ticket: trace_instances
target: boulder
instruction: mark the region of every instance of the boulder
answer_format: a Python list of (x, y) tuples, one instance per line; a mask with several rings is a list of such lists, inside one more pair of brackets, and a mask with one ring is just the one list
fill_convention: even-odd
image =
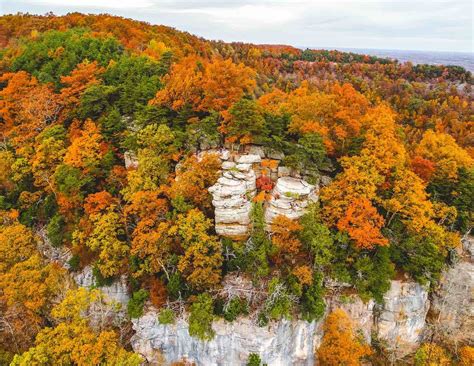
[(278, 167), (278, 177), (285, 177), (290, 176), (291, 172), (290, 168), (282, 166)]
[(236, 164), (235, 162), (225, 161), (222, 164), (222, 169), (228, 170), (234, 168), (235, 168)]
[(138, 159), (136, 155), (133, 151), (126, 151), (124, 154), (124, 158), (125, 168), (128, 169), (136, 169), (138, 166)]
[(266, 149), (265, 152), (267, 158), (272, 159), (279, 160), (283, 160), (284, 156), (284, 153), (282, 152), (270, 149)]
[(260, 156), (261, 159), (265, 158), (265, 153), (263, 147), (258, 145), (250, 145), (248, 148), (248, 153), (252, 155), (256, 155)]
[(250, 164), (259, 163), (261, 162), (261, 158), (260, 155), (250, 154), (246, 155), (242, 155), (236, 158), (236, 162), (240, 164)]

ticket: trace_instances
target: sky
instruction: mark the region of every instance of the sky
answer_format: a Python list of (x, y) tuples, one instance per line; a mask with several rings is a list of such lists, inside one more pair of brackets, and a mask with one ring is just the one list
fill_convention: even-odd
[(152, 23), (166, 25), (210, 39), (273, 44), (287, 44), (299, 47), (322, 48), (361, 48), (474, 52), (473, 20), (473, 0), (279, 0), (275, 1), (261, 0), (180, 0), (176, 1), (166, 0), (0, 0), (0, 13), (5, 14), (24, 12), (43, 14), (51, 11), (58, 15), (76, 11), (86, 13), (109, 13)]

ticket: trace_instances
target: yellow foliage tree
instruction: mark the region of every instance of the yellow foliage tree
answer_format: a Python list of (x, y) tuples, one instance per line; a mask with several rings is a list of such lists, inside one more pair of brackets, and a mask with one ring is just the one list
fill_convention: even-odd
[(98, 213), (94, 214), (89, 217), (92, 225), (92, 231), (88, 233), (78, 230), (73, 233), (73, 245), (78, 246), (85, 244), (92, 250), (98, 253), (98, 261), (97, 266), (99, 270), (104, 277), (111, 277), (120, 273), (125, 263), (129, 253), (129, 247), (127, 243), (119, 237), (124, 235), (124, 219), (114, 210), (116, 206), (112, 205), (103, 213)]
[(220, 160), (216, 154), (205, 154), (199, 159), (193, 155), (190, 156), (179, 165), (176, 178), (170, 188), (170, 195), (173, 200), (181, 196), (185, 200), (202, 209), (211, 209), (211, 203), (210, 196), (207, 188), (214, 184), (219, 176), (219, 171), (221, 164)]
[(421, 346), (417, 351), (415, 355), (415, 366), (445, 366), (452, 365), (452, 360), (448, 356), (443, 348), (433, 343), (426, 343)]
[(111, 330), (94, 329), (83, 314), (88, 314), (94, 302), (102, 301), (97, 290), (89, 291), (82, 288), (77, 290), (68, 292), (65, 299), (53, 309), (52, 315), (58, 323), (54, 328), (46, 327), (37, 335), (34, 346), (21, 355), (16, 355), (11, 365), (16, 366), (42, 365), (46, 364), (57, 365), (76, 365), (80, 366), (99, 365), (106, 365), (111, 366), (116, 365), (139, 366), (143, 360), (139, 355), (127, 351), (120, 345), (119, 338), (116, 332)]
[(177, 233), (182, 240), (182, 245), (185, 251), (178, 264), (178, 269), (184, 274), (187, 281), (195, 288), (201, 290), (216, 286), (220, 282), (221, 276), (221, 268), (223, 261), (221, 244), (216, 236), (209, 234), (208, 232), (212, 225), (211, 220), (207, 219), (202, 212), (197, 209), (192, 209), (186, 215), (182, 214), (178, 216), (176, 224), (171, 231)]
[(452, 136), (447, 134), (435, 132), (431, 130), (427, 130), (424, 134), (416, 150), (416, 154), (434, 163), (436, 168), (434, 174), (435, 177), (441, 179), (457, 179), (458, 175), (458, 169), (462, 167), (467, 168), (473, 165), (474, 161), (470, 156), (467, 151), (460, 147)]
[(180, 110), (186, 105), (190, 105), (195, 111), (209, 111), (214, 110), (220, 112), (226, 110), (246, 93), (251, 93), (255, 86), (255, 71), (242, 64), (234, 64), (231, 59), (223, 60), (217, 57), (207, 60), (193, 55), (185, 57), (172, 66), (170, 73), (164, 79), (165, 87), (157, 93), (151, 104), (164, 104), (175, 110)]

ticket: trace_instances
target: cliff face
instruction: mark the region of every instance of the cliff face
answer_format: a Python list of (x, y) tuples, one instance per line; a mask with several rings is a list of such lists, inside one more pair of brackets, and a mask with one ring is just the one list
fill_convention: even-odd
[(422, 333), (426, 324), (426, 318), (430, 304), (427, 289), (416, 283), (412, 282), (392, 281), (390, 290), (384, 296), (384, 304), (380, 307), (374, 327), (379, 339), (386, 342), (388, 349), (399, 355), (405, 355), (416, 349), (422, 337)]
[[(161, 351), (163, 359), (169, 363), (182, 359), (186, 359), (199, 365), (245, 365), (249, 354), (257, 353), (267, 365), (287, 366), (294, 365), (315, 365), (314, 353), (321, 341), (323, 335), (322, 328), (324, 317), (316, 322), (307, 322), (300, 320), (274, 322), (267, 327), (259, 327), (247, 318), (241, 318), (231, 324), (219, 319), (213, 326), (217, 336), (211, 341), (203, 342), (189, 336), (187, 320), (182, 319), (172, 326), (159, 324), (156, 311), (150, 310), (142, 317), (133, 321), (133, 328), (136, 332), (132, 340), (132, 345), (135, 351), (141, 353), (151, 364), (158, 364), (157, 351)], [(391, 289), (385, 297), (385, 305), (380, 309), (371, 301), (365, 303), (354, 295), (347, 297), (330, 297), (326, 298), (327, 312), (337, 307), (344, 309), (352, 318), (357, 328), (369, 343), (373, 333), (400, 357), (415, 350), (421, 340), (426, 323), (426, 317), (429, 305), (427, 290), (413, 282), (393, 281)]]
[(142, 317), (133, 321), (133, 327), (136, 333), (132, 340), (132, 345), (135, 351), (143, 355), (151, 364), (158, 364), (159, 361), (156, 356), (156, 350), (160, 351), (165, 361), (169, 363), (182, 359), (186, 359), (199, 365), (213, 366), (222, 365), (245, 365), (250, 352), (259, 354), (263, 361), (271, 365), (313, 365), (314, 361), (312, 351), (322, 335), (320, 322), (291, 321), (283, 320), (266, 327), (258, 327), (250, 319), (244, 318), (231, 323), (220, 320), (214, 323), (213, 328), (216, 333), (214, 339), (208, 342), (204, 342), (189, 336), (187, 321), (179, 320), (173, 325), (160, 325), (157, 320), (157, 312), (150, 311)]
[(430, 309), (435, 336), (441, 337), (451, 343), (456, 344), (460, 342), (470, 343), (474, 342), (474, 264), (469, 261), (463, 261), (445, 271), (440, 287), (433, 295), (432, 305)]

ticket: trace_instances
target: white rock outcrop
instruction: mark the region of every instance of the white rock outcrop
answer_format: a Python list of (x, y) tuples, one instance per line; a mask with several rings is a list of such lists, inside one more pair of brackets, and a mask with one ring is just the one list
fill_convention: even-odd
[[(224, 161), (222, 165), (223, 173), (216, 183), (208, 189), (213, 197), (212, 203), (215, 209), (215, 228), (218, 235), (230, 237), (241, 237), (247, 235), (249, 228), (250, 221), (251, 201), (256, 192), (256, 175), (250, 163), (237, 163)], [(240, 161), (254, 161), (254, 157), (242, 159)], [(239, 158), (250, 156), (251, 155), (244, 155)], [(260, 157), (256, 156), (259, 160)]]
[(130, 340), (134, 351), (143, 355), (151, 365), (158, 364), (156, 354), (159, 349), (167, 364), (183, 359), (193, 362), (197, 365), (214, 366), (245, 366), (250, 353), (257, 353), (261, 358), (263, 363), (274, 366), (306, 366), (314, 365), (314, 348), (320, 341), (322, 335), (321, 322), (292, 321), (282, 320), (265, 327), (259, 327), (246, 318), (231, 323), (220, 320), (213, 324), (213, 328), (216, 334), (213, 340), (206, 342), (201, 341), (189, 335), (187, 321), (179, 320), (173, 325), (163, 325), (158, 322), (156, 312), (152, 311), (133, 321), (133, 328), (136, 333)]
[(138, 159), (136, 155), (133, 151), (126, 151), (124, 154), (124, 158), (125, 168), (128, 169), (136, 169), (138, 166)]
[(426, 288), (415, 282), (392, 281), (390, 290), (384, 296), (384, 304), (381, 309), (377, 320), (376, 321), (376, 326), (379, 339), (385, 341), (389, 349), (398, 355), (402, 356), (411, 352), (416, 349), (422, 339), (422, 334), (426, 324), (426, 316), (429, 310), (430, 302), (428, 299), (428, 292)]
[(470, 262), (460, 262), (445, 271), (441, 279), (439, 288), (434, 293), (430, 311), (432, 316), (431, 322), (435, 331), (435, 335), (441, 335), (444, 341), (456, 343), (459, 342), (474, 343), (474, 264)]
[(474, 236), (468, 235), (466, 235), (462, 240), (462, 246), (464, 250), (466, 255), (470, 257), (471, 260), (474, 260)]
[[(121, 305), (122, 309), (126, 309), (129, 299), (127, 284), (127, 279), (125, 275), (123, 275), (109, 286), (103, 286), (99, 288), (104, 295), (110, 300)], [(92, 267), (87, 266), (79, 272), (72, 272), (71, 275), (74, 280), (79, 287), (90, 288), (96, 287), (95, 279), (93, 274)]]
[(286, 216), (291, 219), (299, 219), (304, 213), (306, 208), (311, 201), (317, 201), (317, 187), (308, 183), (301, 179), (283, 176), (285, 177), (279, 177), (273, 190), (265, 212), (265, 219), (267, 224), (271, 224), (274, 218), (280, 215)]
[(247, 164), (260, 163), (261, 161), (261, 156), (256, 154), (249, 154), (245, 155), (241, 155), (236, 158), (236, 162), (239, 164)]

